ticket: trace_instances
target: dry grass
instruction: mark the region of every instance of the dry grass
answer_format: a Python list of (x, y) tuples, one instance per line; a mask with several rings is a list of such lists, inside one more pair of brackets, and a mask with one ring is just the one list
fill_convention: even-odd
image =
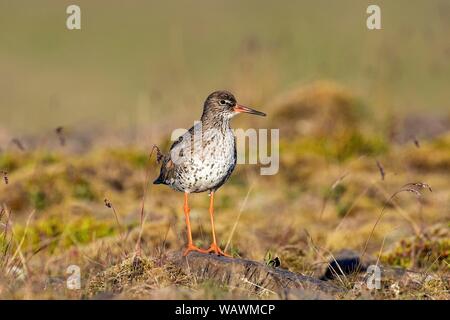
[[(400, 278), (388, 273), (382, 278), (382, 290), (371, 291), (365, 286), (364, 273), (343, 276), (338, 269), (334, 282), (345, 289), (345, 294), (331, 298), (358, 299), (362, 298), (449, 299), (449, 242), (450, 134), (445, 134), (415, 143), (401, 145), (393, 143), (387, 134), (377, 133), (364, 115), (372, 110), (346, 89), (331, 83), (315, 83), (281, 99), (272, 112), (273, 126), (281, 128), (280, 172), (274, 176), (259, 176), (253, 166), (239, 166), (231, 179), (217, 194), (216, 231), (221, 242), (233, 255), (274, 264), (293, 271), (317, 277), (322, 275), (329, 262), (339, 258), (343, 250), (351, 250), (366, 261), (388, 267), (400, 267), (415, 270)], [(148, 149), (138, 145), (94, 147), (83, 153), (69, 149), (77, 140), (77, 134), (67, 135), (65, 130), (58, 128), (46, 141), (56, 141), (56, 148), (38, 145), (33, 148), (24, 148), (30, 143), (22, 142), (0, 154), (0, 166), (3, 182), (0, 187), (1, 229), (0, 298), (192, 298), (281, 298), (272, 294), (262, 297), (237, 289), (200, 281), (164, 262), (164, 253), (170, 250), (180, 250), (185, 244), (185, 229), (182, 213), (182, 195), (163, 187), (150, 187), (148, 180), (158, 170), (155, 163), (148, 164)], [(206, 247), (210, 244), (206, 194), (191, 196), (193, 235), (196, 245)], [(81, 269), (82, 291), (68, 290), (65, 285), (68, 265), (78, 265)], [(424, 193), (417, 199), (419, 188), (433, 186), (433, 193)], [(308, 134), (296, 130), (304, 130), (304, 118), (310, 122)], [(295, 298), (315, 297), (310, 293), (296, 293)], [(298, 124), (293, 132), (286, 117)], [(423, 181), (428, 184), (407, 184), (413, 181)], [(331, 128), (330, 118), (336, 122)]]

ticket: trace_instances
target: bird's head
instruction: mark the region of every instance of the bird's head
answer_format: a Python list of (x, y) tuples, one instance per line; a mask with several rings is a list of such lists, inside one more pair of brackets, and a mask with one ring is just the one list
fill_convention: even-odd
[(262, 116), (266, 116), (266, 114), (248, 107), (243, 106), (237, 103), (236, 99), (233, 94), (227, 91), (222, 90), (220, 91), (216, 91), (210, 94), (207, 98), (204, 104), (203, 114), (202, 118), (205, 117), (215, 117), (220, 116), (228, 119), (231, 118), (239, 113), (247, 113)]

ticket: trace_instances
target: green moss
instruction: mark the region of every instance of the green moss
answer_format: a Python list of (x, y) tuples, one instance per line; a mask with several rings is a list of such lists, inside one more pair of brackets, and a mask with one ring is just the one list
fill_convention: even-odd
[(24, 187), (27, 197), (26, 201), (35, 209), (40, 210), (47, 209), (53, 205), (61, 203), (65, 196), (60, 184), (57, 183), (60, 178), (60, 176), (56, 174), (47, 174), (43, 172), (39, 175), (33, 173), (31, 177), (25, 180)]
[(60, 159), (56, 154), (49, 152), (45, 152), (45, 153), (38, 155), (37, 156), (37, 161), (45, 165), (48, 165), (56, 163), (60, 161)]
[(229, 247), (229, 254), (233, 257), (240, 257), (241, 255), (241, 253), (238, 247), (231, 245)]
[(291, 155), (297, 157), (309, 154), (319, 155), (326, 158), (335, 159), (342, 161), (360, 155), (370, 155), (370, 156), (382, 154), (388, 151), (388, 145), (384, 138), (380, 137), (375, 137), (365, 136), (357, 132), (350, 131), (335, 139), (316, 138), (310, 137), (305, 137), (288, 141), (280, 141), (280, 154), (287, 156)]
[(434, 230), (421, 235), (403, 239), (391, 250), (382, 255), (382, 261), (387, 264), (406, 268), (422, 268), (432, 270), (436, 270), (443, 267), (447, 269), (450, 264), (450, 239), (448, 236), (448, 230), (438, 229), (438, 231)]
[(1, 153), (0, 156), (0, 170), (3, 170), (12, 171), (18, 168), (19, 166), (19, 162), (16, 157), (9, 153)]
[(110, 151), (110, 156), (111, 156), (115, 159), (128, 163), (134, 167), (139, 168), (144, 168), (147, 166), (149, 159), (148, 160), (149, 154), (138, 150), (130, 149), (115, 149)]
[(306, 154), (317, 154), (325, 156), (331, 156), (330, 149), (326, 140), (324, 139), (317, 139), (307, 137), (289, 141), (287, 140), (282, 140), (280, 143), (280, 154), (285, 155), (289, 155), (298, 156)]
[(235, 201), (234, 200), (231, 196), (226, 194), (222, 194), (221, 197), (216, 197), (218, 198), (218, 202), (217, 205), (222, 209), (227, 209), (232, 207), (235, 205)]
[(29, 199), (31, 204), (35, 209), (40, 210), (45, 209), (48, 205), (46, 193), (36, 187), (32, 189), (29, 193)]
[(330, 192), (330, 199), (337, 203), (338, 202), (339, 202), (342, 197), (346, 192), (347, 191), (347, 187), (345, 185), (341, 184), (337, 184)]
[(337, 215), (340, 217), (344, 217), (349, 211), (352, 205), (352, 203), (345, 202), (341, 202), (336, 205), (336, 207)]
[(431, 144), (432, 147), (436, 149), (450, 150), (450, 134), (448, 134), (443, 136), (442, 136), (434, 140), (433, 141)]
[(76, 182), (73, 186), (73, 190), (72, 194), (75, 198), (83, 200), (87, 200), (91, 201), (96, 199), (96, 196), (92, 189), (90, 184), (86, 181), (85, 180), (81, 180)]
[(281, 267), (289, 270), (293, 272), (299, 272), (301, 273), (307, 271), (306, 254), (304, 250), (300, 247), (296, 245), (291, 245), (283, 247), (279, 251), (279, 258), (281, 262)]
[[(106, 237), (115, 235), (117, 230), (115, 225), (106, 221), (100, 221), (88, 215), (64, 221), (62, 217), (58, 215), (52, 215), (52, 216), (41, 219), (30, 226), (27, 230), (24, 242), (24, 246), (36, 251), (44, 244), (48, 245), (49, 252), (52, 253), (58, 250), (64, 250), (75, 244), (86, 244), (98, 238)], [(25, 230), (24, 225), (17, 225), (14, 231), (15, 235), (19, 240), (23, 237)]]
[(345, 160), (354, 156), (363, 155), (370, 155), (368, 156), (378, 155), (384, 153), (388, 150), (388, 146), (386, 142), (382, 138), (378, 137), (367, 137), (357, 132), (353, 132), (347, 135), (346, 135), (334, 142), (334, 147), (332, 153), (337, 159), (341, 160)]
[(69, 246), (73, 244), (74, 242), (83, 244), (91, 242), (95, 238), (100, 238), (110, 236), (115, 234), (115, 226), (110, 224), (103, 221), (99, 221), (91, 217), (87, 217), (80, 219), (76, 220), (68, 225), (66, 231), (70, 237), (66, 237), (65, 240), (66, 245)]

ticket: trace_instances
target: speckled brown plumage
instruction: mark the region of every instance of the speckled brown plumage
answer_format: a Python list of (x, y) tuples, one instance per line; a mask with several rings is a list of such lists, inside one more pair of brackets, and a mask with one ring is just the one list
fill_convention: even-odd
[[(214, 192), (226, 182), (232, 173), (236, 165), (236, 141), (230, 126), (230, 120), (237, 114), (242, 112), (265, 116), (264, 113), (237, 104), (235, 97), (229, 91), (216, 91), (209, 95), (205, 101), (200, 122), (195, 123), (190, 129), (173, 143), (168, 154), (164, 155), (162, 159), (162, 164), (159, 177), (155, 180), (153, 184), (165, 184), (175, 190), (185, 192), (185, 203), (184, 207), (188, 234), (188, 245), (185, 254), (191, 251), (208, 252), (213, 252), (220, 255), (226, 255), (217, 245), (214, 231), (213, 210), (213, 200)], [(204, 192), (209, 191), (211, 196), (210, 201), (210, 213), (213, 237), (213, 242), (207, 251), (194, 247), (192, 240), (189, 217), (188, 194)]]
[(197, 123), (173, 143), (168, 154), (164, 156), (159, 177), (153, 182), (165, 184), (178, 191), (193, 193), (208, 191), (215, 191), (227, 181), (236, 166), (236, 148), (235, 139), (230, 126), (230, 120), (235, 114), (233, 108), (236, 104), (236, 99), (232, 94), (226, 91), (217, 91), (208, 96), (204, 105), (201, 121)]

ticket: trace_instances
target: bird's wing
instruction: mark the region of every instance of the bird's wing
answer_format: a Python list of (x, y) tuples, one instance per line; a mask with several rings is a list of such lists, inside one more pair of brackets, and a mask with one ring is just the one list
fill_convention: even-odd
[(194, 138), (201, 138), (202, 136), (202, 126), (201, 122), (198, 122), (178, 138), (172, 145), (170, 149), (172, 150), (174, 147), (183, 142), (187, 145), (187, 142), (190, 141), (191, 145), (194, 141)]
[(176, 140), (175, 140), (170, 149), (169, 153), (163, 157), (161, 169), (159, 177), (153, 182), (156, 184), (167, 184), (171, 179), (175, 177), (175, 173), (178, 166), (183, 165), (185, 161), (189, 161), (189, 157), (185, 157), (194, 150), (192, 147), (194, 143), (194, 132), (195, 128), (193, 127)]
[(152, 182), (155, 184), (166, 184), (174, 177), (175, 171), (175, 166), (173, 162), (170, 158), (170, 154), (166, 155), (165, 155), (162, 161), (162, 165), (161, 167), (160, 174), (157, 179), (156, 179)]
[[(186, 161), (189, 161), (189, 155), (192, 156), (195, 148), (202, 149), (203, 136), (202, 125), (201, 123), (197, 123), (177, 139), (172, 145), (170, 149), (171, 158), (177, 165), (182, 164)], [(178, 159), (179, 157), (183, 157), (183, 159)]]

